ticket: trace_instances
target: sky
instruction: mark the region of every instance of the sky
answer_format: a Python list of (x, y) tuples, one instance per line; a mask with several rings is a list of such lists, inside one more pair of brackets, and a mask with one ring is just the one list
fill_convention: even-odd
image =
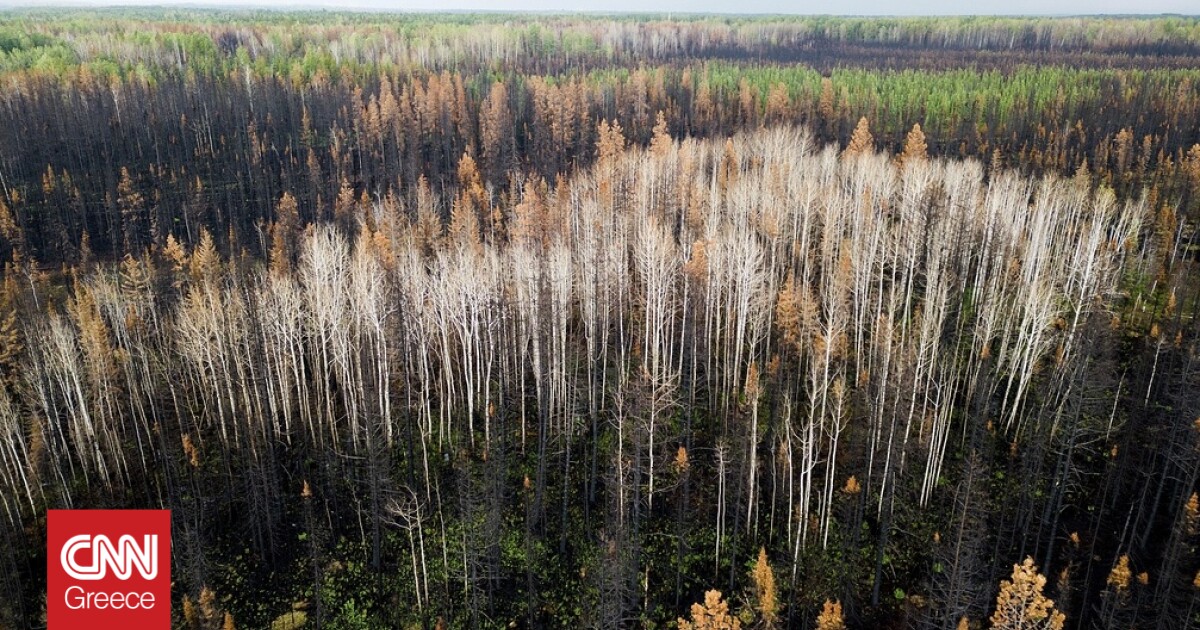
[(1200, 13), (1200, 0), (907, 0), (903, 2), (879, 0), (211, 0), (0, 0), (0, 6), (94, 6), (135, 5), (306, 8), (381, 10), (527, 11), (656, 12), (831, 14), (844, 15), (1040, 15)]

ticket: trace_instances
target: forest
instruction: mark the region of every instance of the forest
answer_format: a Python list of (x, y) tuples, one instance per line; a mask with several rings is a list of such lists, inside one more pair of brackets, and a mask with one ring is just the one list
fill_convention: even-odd
[(1018, 629), (1200, 629), (1200, 17), (906, 18), (339, 13), (128, 8), (0, 10), (0, 629), (46, 628), (47, 509), (171, 509), (172, 624), (188, 630), (365, 628)]

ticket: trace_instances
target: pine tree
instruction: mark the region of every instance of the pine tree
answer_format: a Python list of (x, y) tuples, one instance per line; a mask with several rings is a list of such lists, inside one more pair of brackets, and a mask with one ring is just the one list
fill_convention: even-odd
[(120, 265), (120, 270), (119, 274), (122, 293), (126, 296), (129, 301), (131, 309), (150, 304), (154, 300), (153, 287), (153, 276), (148, 257), (135, 258), (127, 252)]
[(798, 355), (802, 348), (804, 333), (802, 315), (800, 311), (799, 298), (796, 291), (794, 274), (789, 274), (779, 292), (775, 312), (774, 322), (780, 332), (782, 342), (786, 350)]
[(480, 142), (482, 146), (482, 154), (489, 181), (498, 187), (502, 185), (506, 174), (511, 167), (512, 157), (513, 128), (512, 114), (509, 107), (506, 85), (501, 81), (496, 81), (489, 92), (487, 100), (480, 113)]
[(23, 233), (19, 226), (15, 220), (12, 212), (2, 196), (0, 196), (0, 239), (0, 243), (3, 243), (9, 251), (10, 256), (14, 252), (21, 250), (24, 245)]
[(760, 547), (759, 555), (751, 573), (758, 605), (759, 613), (766, 627), (773, 627), (778, 619), (778, 603), (774, 575), (767, 558), (765, 547)]
[(1129, 559), (1128, 555), (1122, 555), (1114, 566), (1109, 575), (1106, 582), (1108, 586), (1112, 586), (1114, 590), (1117, 594), (1122, 594), (1128, 591), (1132, 574), (1129, 564)]
[(16, 283), (11, 273), (6, 271), (3, 280), (3, 285), (0, 289), (0, 385), (15, 386), (18, 380), (19, 373), (19, 363), (24, 347), (22, 343), (21, 331), (17, 321), (16, 296), (17, 292)]
[(1082, 187), (1087, 188), (1091, 186), (1091, 175), (1089, 167), (1088, 159), (1084, 157), (1077, 168), (1074, 174), (1074, 181)]
[(899, 164), (904, 165), (916, 162), (924, 161), (928, 159), (926, 138), (919, 123), (914, 125), (907, 135), (903, 151), (899, 157)]
[(189, 465), (194, 468), (199, 468), (200, 464), (200, 453), (194, 442), (189, 434), (185, 433), (181, 435), (182, 448)]
[(741, 630), (741, 621), (730, 614), (727, 602), (723, 601), (721, 592), (717, 590), (706, 591), (704, 604), (696, 603), (691, 608), (691, 620), (678, 619), (677, 623), (680, 630)]
[(271, 245), (269, 256), (270, 269), (276, 273), (284, 273), (290, 269), (295, 256), (296, 246), (295, 242), (300, 228), (300, 221), (297, 200), (288, 192), (284, 192), (276, 206), (275, 220), (269, 230)]
[(681, 444), (677, 450), (675, 459), (672, 465), (676, 474), (682, 475), (688, 471), (690, 467), (690, 462), (688, 452), (685, 446)]
[(200, 620), (194, 604), (190, 597), (186, 593), (183, 597), (182, 605), (185, 627), (189, 630), (198, 630), (200, 626)]
[(1193, 492), (1190, 496), (1184, 507), (1184, 520), (1183, 518), (1184, 531), (1187, 536), (1195, 536), (1200, 530), (1200, 497), (1197, 493)]
[(843, 612), (840, 602), (825, 600), (823, 610), (818, 616), (816, 622), (817, 630), (846, 630), (847, 627), (844, 621)]
[(832, 123), (834, 116), (835, 99), (833, 86), (831, 78), (827, 77), (823, 77), (821, 81), (821, 92), (818, 105), (818, 112), (822, 120), (828, 125)]
[(732, 138), (728, 138), (726, 141), (718, 174), (718, 187), (722, 194), (726, 194), (731, 186), (736, 182), (741, 171), (740, 164), (740, 159)]
[(216, 596), (213, 590), (205, 585), (202, 589), (198, 600), (201, 618), (204, 620), (205, 627), (210, 627), (217, 617), (219, 611), (216, 606)]
[(194, 281), (213, 280), (218, 276), (221, 265), (221, 260), (212, 237), (207, 229), (201, 228), (200, 242), (190, 257), (189, 272)]
[(351, 230), (354, 218), (354, 212), (356, 205), (353, 188), (348, 180), (343, 179), (341, 183), (334, 207), (334, 220), (337, 225), (347, 232)]
[(606, 120), (602, 120), (597, 127), (597, 152), (598, 162), (608, 168), (612, 168), (618, 158), (623, 155), (626, 144), (626, 139), (619, 121), (614, 120), (610, 123)]
[(469, 152), (464, 152), (460, 159), (457, 169), (459, 183), (461, 190), (473, 196), (481, 196), (485, 194), (483, 183), (475, 161)]
[(86, 269), (89, 268), (94, 259), (90, 233), (85, 229), (82, 233), (80, 240), (79, 253), (79, 262), (81, 267)]
[(140, 249), (143, 243), (146, 231), (145, 202), (143, 195), (139, 192), (127, 168), (122, 167), (117, 190), (117, 199), (122, 221), (122, 227), (124, 232), (125, 248), (127, 252), (134, 252)]
[(474, 246), (479, 244), (480, 227), (491, 220), (493, 230), (498, 227), (497, 223), (487, 212), (490, 202), (476, 163), (469, 153), (464, 152), (459, 162), (457, 170), (459, 182), (459, 191), (452, 204), (452, 209), (450, 230), (452, 237), (461, 236), (464, 243)]
[(670, 135), (666, 119), (664, 113), (660, 110), (656, 116), (656, 123), (653, 129), (653, 134), (650, 147), (653, 154), (659, 157), (665, 156), (670, 150), (673, 144), (673, 141)]
[(1039, 574), (1032, 558), (1027, 558), (1024, 562), (1013, 567), (1012, 579), (1002, 581), (996, 603), (996, 609), (991, 618), (992, 628), (998, 630), (1062, 630), (1066, 616), (1054, 609), (1054, 602), (1042, 595), (1047, 579)]
[(788, 119), (790, 113), (791, 105), (790, 99), (786, 85), (782, 82), (778, 82), (770, 88), (767, 99), (765, 120), (772, 124), (777, 124), (783, 122)]
[(452, 203), (450, 219), (447, 231), (450, 242), (473, 248), (480, 244), (480, 235), (479, 224), (476, 213), (472, 205), (465, 195), (460, 194), (456, 196)]
[(178, 240), (173, 235), (169, 234), (162, 250), (162, 254), (165, 259), (171, 263), (173, 272), (180, 273), (187, 265), (188, 257), (186, 252)]
[(870, 126), (866, 117), (861, 117), (854, 130), (849, 144), (842, 155), (847, 156), (854, 156), (863, 154), (874, 150), (874, 139), (870, 131)]

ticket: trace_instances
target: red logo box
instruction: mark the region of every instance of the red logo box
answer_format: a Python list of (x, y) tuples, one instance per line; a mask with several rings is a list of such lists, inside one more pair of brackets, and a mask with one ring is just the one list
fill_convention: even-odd
[(48, 630), (87, 628), (95, 630), (168, 630), (170, 626), (170, 547), (171, 522), (169, 510), (48, 510), (47, 569), (48, 573), (47, 612)]

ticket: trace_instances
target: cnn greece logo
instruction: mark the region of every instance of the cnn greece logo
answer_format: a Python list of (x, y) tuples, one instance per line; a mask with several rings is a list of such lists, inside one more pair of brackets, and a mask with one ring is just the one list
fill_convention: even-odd
[[(61, 561), (64, 571), (74, 579), (87, 581), (104, 579), (110, 566), (118, 579), (125, 580), (129, 579), (135, 566), (144, 579), (151, 580), (156, 579), (158, 568), (157, 535), (145, 535), (143, 545), (139, 547), (132, 536), (124, 535), (119, 538), (118, 544), (114, 545), (106, 535), (90, 536), (86, 534), (71, 537), (62, 548)], [(80, 550), (91, 550), (92, 563), (86, 566), (78, 563), (76, 556)]]
[(52, 510), (48, 513), (47, 596), (47, 619), (49, 630), (83, 627), (105, 629), (156, 630), (170, 628), (170, 512), (165, 510)]

